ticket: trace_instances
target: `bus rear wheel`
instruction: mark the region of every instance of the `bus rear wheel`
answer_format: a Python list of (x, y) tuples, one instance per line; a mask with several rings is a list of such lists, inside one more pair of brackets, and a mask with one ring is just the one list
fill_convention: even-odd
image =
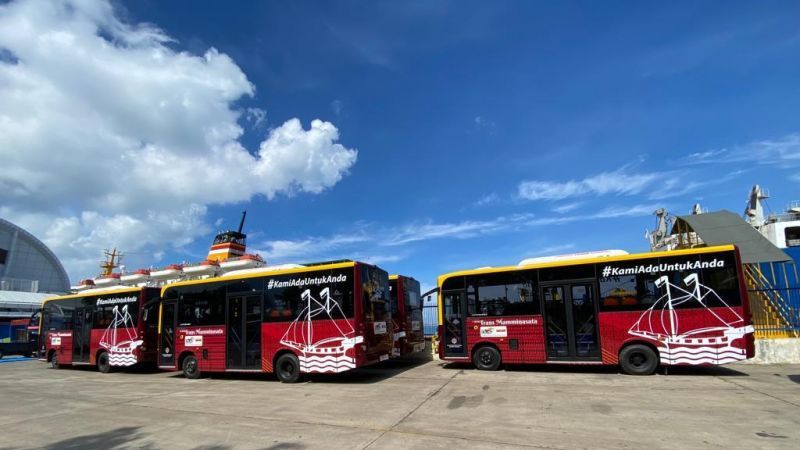
[(650, 375), (654, 373), (658, 366), (658, 357), (655, 351), (648, 346), (640, 344), (634, 344), (624, 348), (620, 353), (619, 358), (619, 363), (623, 372), (630, 375)]
[(200, 378), (201, 374), (196, 357), (189, 355), (183, 359), (182, 369), (185, 377), (189, 379), (196, 379)]
[(300, 365), (297, 356), (291, 353), (284, 353), (275, 361), (275, 373), (278, 380), (284, 383), (294, 383), (298, 381), (300, 377)]
[(501, 354), (496, 348), (489, 346), (483, 346), (474, 351), (473, 358), (473, 364), (477, 369), (482, 370), (494, 371), (498, 369), (501, 363)]
[(103, 352), (98, 356), (97, 365), (99, 372), (104, 373), (111, 373), (111, 367), (108, 352)]

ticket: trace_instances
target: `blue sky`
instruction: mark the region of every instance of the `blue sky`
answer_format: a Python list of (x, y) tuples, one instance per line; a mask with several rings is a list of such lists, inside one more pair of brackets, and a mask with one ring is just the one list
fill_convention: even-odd
[[(645, 251), (644, 229), (654, 225), (653, 209), (664, 206), (674, 214), (687, 214), (695, 201), (712, 210), (725, 208), (741, 214), (750, 188), (755, 182), (771, 189), (770, 205), (776, 213), (800, 195), (800, 126), (795, 106), (799, 104), (800, 5), (795, 2), (698, 2), (683, 4), (632, 2), (256, 2), (234, 8), (217, 2), (117, 2), (102, 14), (85, 14), (98, 30), (87, 32), (126, 52), (163, 44), (169, 58), (202, 58), (211, 46), (231, 60), (215, 73), (222, 80), (242, 74), (249, 81), (222, 98), (224, 112), (197, 123), (198, 128), (233, 120), (242, 130), (230, 139), (252, 154), (290, 119), (298, 118), (304, 130), (317, 118), (337, 129), (318, 164), (334, 157), (336, 170), (320, 185), (307, 184), (301, 176), (266, 191), (256, 185), (245, 193), (223, 194), (225, 182), (240, 183), (234, 169), (213, 183), (211, 193), (189, 199), (201, 212), (169, 217), (169, 240), (152, 239), (136, 245), (135, 234), (118, 243), (97, 217), (124, 218), (134, 225), (182, 208), (179, 194), (163, 207), (125, 201), (70, 202), (31, 206), (32, 186), (12, 200), (0, 201), (0, 213), (35, 230), (65, 258), (72, 277), (94, 265), (99, 246), (117, 246), (129, 254), (128, 265), (160, 265), (174, 261), (202, 259), (216, 229), (237, 226), (240, 210), (248, 210), (249, 246), (275, 263), (335, 258), (356, 258), (374, 262), (391, 272), (410, 274), (430, 287), (438, 274), (457, 269), (517, 263), (523, 257), (611, 248)], [(155, 141), (169, 153), (185, 143), (191, 156), (191, 138), (127, 129), (122, 133), (143, 148)], [(34, 51), (0, 36), (0, 63), (21, 65), (36, 60)], [(98, 245), (39, 222), (47, 213), (97, 239)], [(126, 98), (96, 107), (103, 116), (136, 107), (144, 111), (153, 106)], [(156, 29), (170, 40), (135, 40), (147, 29)], [(164, 229), (118, 225), (118, 230), (157, 234)], [(54, 68), (30, 63), (31, 70), (49, 76)], [(6, 20), (18, 20), (27, 12), (8, 9)], [(63, 10), (41, 28), (63, 24)], [(256, 171), (270, 184), (276, 175), (263, 168)], [(93, 10), (81, 2), (64, 1), (69, 8)], [(121, 38), (114, 33), (118, 23), (131, 28)], [(33, 2), (29, 14), (50, 6)], [(153, 63), (142, 59), (143, 74)]]

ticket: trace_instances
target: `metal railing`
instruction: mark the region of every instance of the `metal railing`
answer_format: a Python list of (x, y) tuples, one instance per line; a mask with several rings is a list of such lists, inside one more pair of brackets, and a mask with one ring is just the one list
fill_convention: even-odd
[(423, 323), (424, 333), (425, 337), (430, 337), (436, 334), (438, 323), (438, 308), (436, 302), (431, 304), (424, 304), (422, 312), (423, 312)]
[[(800, 299), (800, 289), (749, 289), (748, 292), (751, 303), (751, 310), (757, 338), (779, 338), (800, 337), (800, 307), (795, 306)], [(774, 305), (784, 303), (779, 308)], [(785, 302), (778, 299), (789, 300)]]
[(775, 270), (774, 266), (767, 266), (770, 273), (765, 274), (759, 265), (747, 264), (744, 267), (753, 322), (757, 338), (783, 338), (800, 337), (800, 287), (778, 287), (776, 281), (769, 278), (774, 278)]

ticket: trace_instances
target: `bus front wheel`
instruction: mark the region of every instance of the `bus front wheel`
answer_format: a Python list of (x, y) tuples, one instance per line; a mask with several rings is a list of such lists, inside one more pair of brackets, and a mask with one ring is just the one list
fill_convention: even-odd
[(111, 372), (111, 367), (108, 352), (103, 352), (98, 356), (97, 365), (99, 372), (106, 374)]
[(49, 361), (49, 367), (53, 369), (58, 369), (59, 367), (58, 357), (57, 353), (53, 353)]
[(293, 383), (298, 381), (300, 376), (300, 366), (298, 358), (292, 353), (284, 353), (275, 361), (275, 372), (278, 380), (284, 383)]
[(620, 366), (623, 372), (630, 375), (650, 375), (654, 373), (658, 366), (658, 356), (654, 350), (648, 346), (640, 344), (634, 344), (626, 347), (620, 352), (619, 359)]
[(201, 374), (196, 357), (189, 355), (183, 359), (182, 369), (185, 377), (189, 379), (196, 379), (200, 378)]
[(473, 355), (473, 364), (477, 369), (493, 371), (498, 369), (501, 363), (501, 354), (496, 348), (489, 346), (483, 346), (476, 350)]

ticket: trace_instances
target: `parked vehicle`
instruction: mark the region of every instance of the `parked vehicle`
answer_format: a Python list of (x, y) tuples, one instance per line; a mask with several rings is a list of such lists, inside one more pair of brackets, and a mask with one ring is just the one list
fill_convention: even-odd
[(619, 365), (626, 374), (650, 375), (660, 366), (710, 364), (724, 364), (754, 357), (753, 328), (738, 250), (729, 245), (631, 255), (618, 251), (523, 260), (518, 266), (466, 270), (439, 276), (439, 354), (442, 359), (452, 361), (471, 361), (477, 369), (494, 370), (504, 364), (534, 363), (549, 364)]

